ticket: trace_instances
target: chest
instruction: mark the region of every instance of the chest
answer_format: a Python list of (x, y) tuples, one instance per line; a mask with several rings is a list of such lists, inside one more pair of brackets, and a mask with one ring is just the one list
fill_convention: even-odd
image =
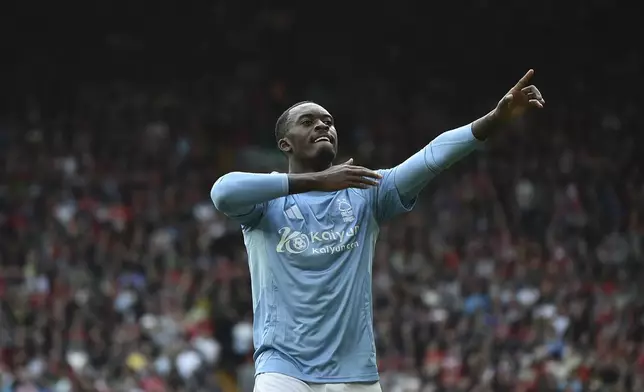
[(272, 206), (269, 232), (275, 244), (275, 251), (284, 261), (298, 267), (311, 270), (320, 269), (326, 269), (350, 255), (361, 250), (364, 244), (370, 217), (370, 211), (367, 204), (363, 198), (348, 191), (313, 195), (306, 194), (294, 195), (281, 199)]

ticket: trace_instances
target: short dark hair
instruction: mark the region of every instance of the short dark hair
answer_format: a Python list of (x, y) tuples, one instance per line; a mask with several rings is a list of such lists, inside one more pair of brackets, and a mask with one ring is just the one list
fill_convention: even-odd
[(276, 141), (278, 141), (285, 137), (289, 127), (289, 115), (291, 110), (303, 104), (312, 103), (314, 102), (310, 101), (301, 101), (296, 103), (284, 111), (279, 117), (276, 123), (275, 128), (275, 133)]

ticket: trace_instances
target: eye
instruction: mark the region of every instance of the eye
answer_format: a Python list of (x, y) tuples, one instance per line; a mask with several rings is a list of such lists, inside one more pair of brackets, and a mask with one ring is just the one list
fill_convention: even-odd
[(325, 120), (324, 123), (328, 126), (333, 126), (333, 121), (331, 120)]
[(310, 119), (306, 119), (302, 121), (302, 125), (307, 126), (309, 126), (313, 124), (313, 120), (312, 122)]

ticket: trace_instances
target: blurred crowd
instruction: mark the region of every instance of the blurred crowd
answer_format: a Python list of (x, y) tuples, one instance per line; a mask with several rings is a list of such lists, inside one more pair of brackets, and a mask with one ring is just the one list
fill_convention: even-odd
[[(441, 133), (483, 115), (523, 71), (521, 63), (506, 80), (482, 80), (459, 73), (463, 65), (431, 72), (405, 62), (415, 54), (407, 44), (388, 44), (376, 71), (360, 73), (350, 55), (337, 54), (326, 77), (302, 78), (301, 63), (284, 60), (306, 56), (310, 46), (276, 54), (274, 63), (244, 58), (224, 73), (203, 73), (149, 84), (119, 77), (76, 81), (61, 100), (49, 90), (25, 94), (0, 123), (0, 392), (253, 391), (252, 305), (247, 262), (239, 227), (216, 212), (208, 196), (212, 183), (228, 170), (284, 170), (284, 160), (273, 152), (273, 122), (284, 109), (302, 98), (318, 101), (337, 117), (341, 152), (370, 167), (392, 167)], [(529, 115), (487, 148), (444, 173), (424, 192), (416, 210), (382, 228), (374, 265), (375, 332), (384, 392), (525, 392), (644, 391), (644, 304), (640, 282), (644, 281), (644, 185), (641, 162), (642, 98), (636, 90), (611, 88), (620, 80), (641, 81), (642, 53), (631, 52), (603, 64), (597, 74), (536, 74), (548, 105), (544, 113)], [(264, 15), (263, 23), (279, 37), (294, 23), (287, 12)], [(228, 47), (257, 49), (262, 28), (228, 38)], [(132, 45), (132, 41), (113, 39), (113, 45)]]

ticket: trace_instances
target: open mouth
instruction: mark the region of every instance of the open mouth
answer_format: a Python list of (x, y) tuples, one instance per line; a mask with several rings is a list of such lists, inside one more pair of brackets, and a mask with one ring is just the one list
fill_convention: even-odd
[(325, 142), (331, 143), (332, 145), (332, 138), (328, 136), (321, 136), (314, 139), (314, 143)]

